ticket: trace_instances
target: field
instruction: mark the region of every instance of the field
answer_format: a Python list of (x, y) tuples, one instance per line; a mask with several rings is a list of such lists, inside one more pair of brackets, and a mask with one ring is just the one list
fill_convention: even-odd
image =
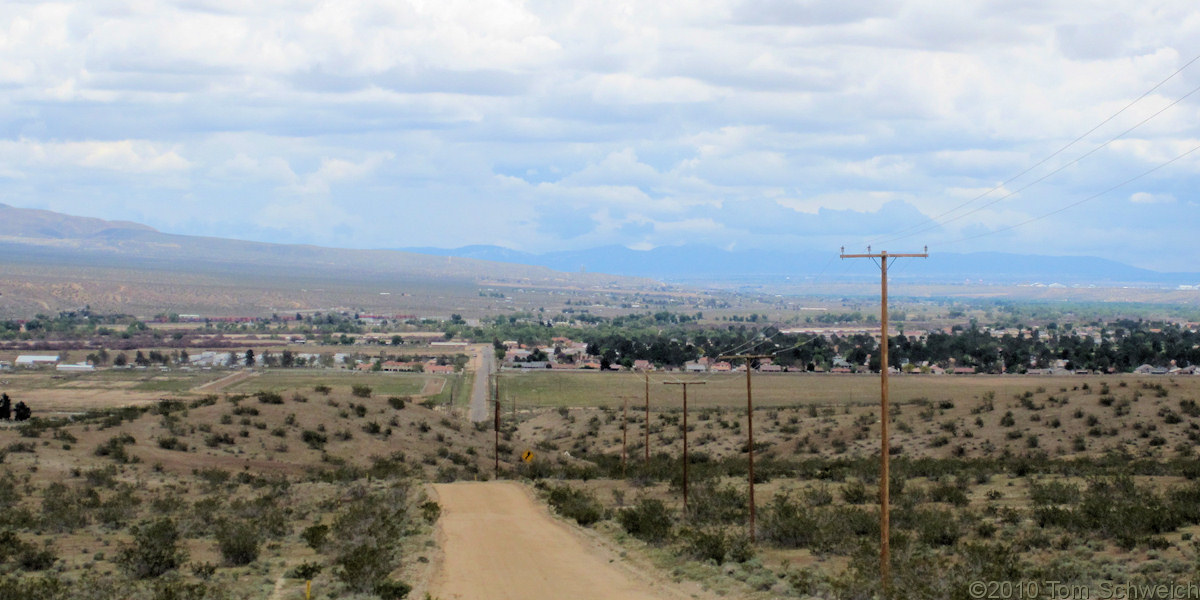
[[(643, 403), (646, 392), (645, 380), (641, 374), (628, 372), (558, 371), (505, 371), (500, 375), (502, 400), (514, 399), (520, 406), (541, 407), (619, 407), (626, 396)], [(782, 374), (754, 374), (751, 379), (754, 403), (757, 407), (879, 405), (880, 385), (878, 375)], [(1076, 388), (1083, 384), (1098, 381), (1095, 377), (1073, 376), (1060, 377), (892, 375), (890, 379), (890, 398), (894, 404), (928, 400), (968, 400), (990, 392), (999, 398), (1039, 387), (1049, 389)], [(689, 406), (700, 408), (745, 406), (746, 374), (695, 374), (652, 372), (649, 376), (651, 405), (664, 408), (682, 406), (682, 393), (679, 387), (663, 385), (668, 382), (702, 382), (703, 386), (689, 386)], [(1190, 385), (1192, 378), (1180, 378), (1181, 385)], [(1117, 381), (1122, 377), (1108, 377), (1108, 381)], [(1200, 378), (1196, 378), (1195, 385), (1200, 390)]]

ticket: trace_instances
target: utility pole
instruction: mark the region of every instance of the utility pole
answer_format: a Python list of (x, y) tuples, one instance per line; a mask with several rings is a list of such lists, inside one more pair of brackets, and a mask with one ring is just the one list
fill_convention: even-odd
[(687, 385), (705, 385), (707, 382), (676, 382), (662, 382), (668, 385), (681, 385), (683, 390), (683, 418), (682, 422), (683, 450), (683, 504), (685, 515), (687, 510), (688, 492), (688, 439), (687, 416)]
[(927, 246), (923, 253), (891, 254), (885, 251), (873, 254), (868, 246), (866, 254), (845, 254), (843, 246), (840, 258), (861, 258), (880, 259), (881, 279), (881, 349), (880, 355), (881, 377), (881, 466), (880, 489), (881, 553), (881, 593), (884, 598), (890, 597), (890, 539), (889, 522), (890, 502), (889, 497), (890, 479), (889, 467), (890, 449), (888, 433), (889, 406), (888, 363), (888, 281), (887, 274), (888, 258), (928, 258)]
[(626, 478), (627, 464), (627, 432), (629, 403), (630, 397), (628, 396), (622, 396), (623, 402), (622, 440), (622, 479)]
[(499, 381), (499, 374), (497, 373), (492, 376), (494, 384), (494, 435), (495, 439), (494, 452), (495, 461), (494, 474), (494, 479), (498, 479), (499, 469), (499, 437), (501, 418), (501, 411)]
[(645, 461), (648, 465), (650, 458), (650, 398), (649, 391), (650, 389), (648, 371), (644, 370), (642, 372), (644, 378), (645, 388), (645, 421), (644, 428), (645, 438), (644, 443)]
[(754, 476), (754, 447), (753, 424), (753, 410), (751, 388), (751, 361), (771, 358), (775, 355), (730, 355), (718, 357), (723, 360), (745, 359), (746, 373), (747, 406), (748, 426), (747, 430), (748, 436), (748, 453), (749, 507), (749, 531), (751, 543), (756, 543), (756, 537), (755, 518), (756, 514)]

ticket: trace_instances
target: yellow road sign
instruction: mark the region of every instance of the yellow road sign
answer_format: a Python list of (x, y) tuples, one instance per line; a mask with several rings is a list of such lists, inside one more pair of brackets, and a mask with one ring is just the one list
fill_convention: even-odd
[(527, 450), (523, 452), (521, 457), (524, 462), (528, 463), (532, 461), (534, 457), (534, 455), (531, 450)]

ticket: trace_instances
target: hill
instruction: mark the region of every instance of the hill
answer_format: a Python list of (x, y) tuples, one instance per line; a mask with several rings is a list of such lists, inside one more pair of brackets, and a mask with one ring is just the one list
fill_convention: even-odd
[(398, 312), (420, 311), (429, 314), (447, 314), (462, 303), (451, 299), (475, 296), (481, 283), (580, 289), (619, 287), (637, 289), (658, 287), (657, 281), (591, 273), (562, 273), (551, 268), (458, 257), (442, 257), (392, 250), (362, 250), (276, 244), (220, 238), (168, 234), (140, 224), (102, 220), (0, 205), (0, 315), (23, 315), (90, 305), (93, 309), (120, 312), (155, 311), (256, 314), (278, 311), (347, 307)]

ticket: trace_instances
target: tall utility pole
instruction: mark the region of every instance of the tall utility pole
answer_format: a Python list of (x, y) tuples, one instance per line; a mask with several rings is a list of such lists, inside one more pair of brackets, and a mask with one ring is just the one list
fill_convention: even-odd
[(880, 357), (881, 377), (881, 466), (880, 489), (881, 555), (881, 592), (884, 598), (890, 597), (890, 543), (889, 519), (890, 503), (889, 496), (890, 480), (889, 465), (890, 449), (888, 433), (889, 406), (888, 363), (888, 280), (887, 276), (888, 258), (928, 258), (927, 246), (924, 253), (893, 254), (883, 251), (872, 255), (869, 245), (865, 254), (846, 254), (842, 248), (841, 258), (878, 258), (881, 271), (881, 345)]
[(494, 453), (495, 457), (494, 478), (498, 480), (499, 468), (499, 437), (501, 418), (500, 389), (499, 388), (499, 374), (493, 374), (494, 388), (494, 434), (495, 438)]
[(753, 425), (753, 411), (751, 387), (751, 361), (771, 358), (775, 355), (729, 355), (718, 357), (723, 360), (745, 359), (746, 373), (747, 406), (748, 426), (747, 430), (748, 436), (748, 469), (749, 491), (749, 531), (751, 543), (756, 543), (755, 518), (756, 513), (754, 479), (754, 448)]
[(703, 385), (707, 382), (662, 382), (668, 385), (681, 385), (683, 390), (683, 418), (682, 422), (683, 450), (683, 504), (685, 515), (687, 510), (688, 492), (688, 440), (687, 411), (687, 385)]
[(622, 473), (622, 478), (626, 478), (627, 464), (627, 456), (628, 420), (629, 396), (622, 396), (623, 402), (622, 440), (622, 453), (621, 457)]
[(650, 458), (650, 398), (649, 391), (650, 389), (648, 371), (644, 370), (642, 372), (644, 378), (645, 388), (645, 419), (644, 430), (645, 436), (644, 443), (645, 461), (648, 465)]

